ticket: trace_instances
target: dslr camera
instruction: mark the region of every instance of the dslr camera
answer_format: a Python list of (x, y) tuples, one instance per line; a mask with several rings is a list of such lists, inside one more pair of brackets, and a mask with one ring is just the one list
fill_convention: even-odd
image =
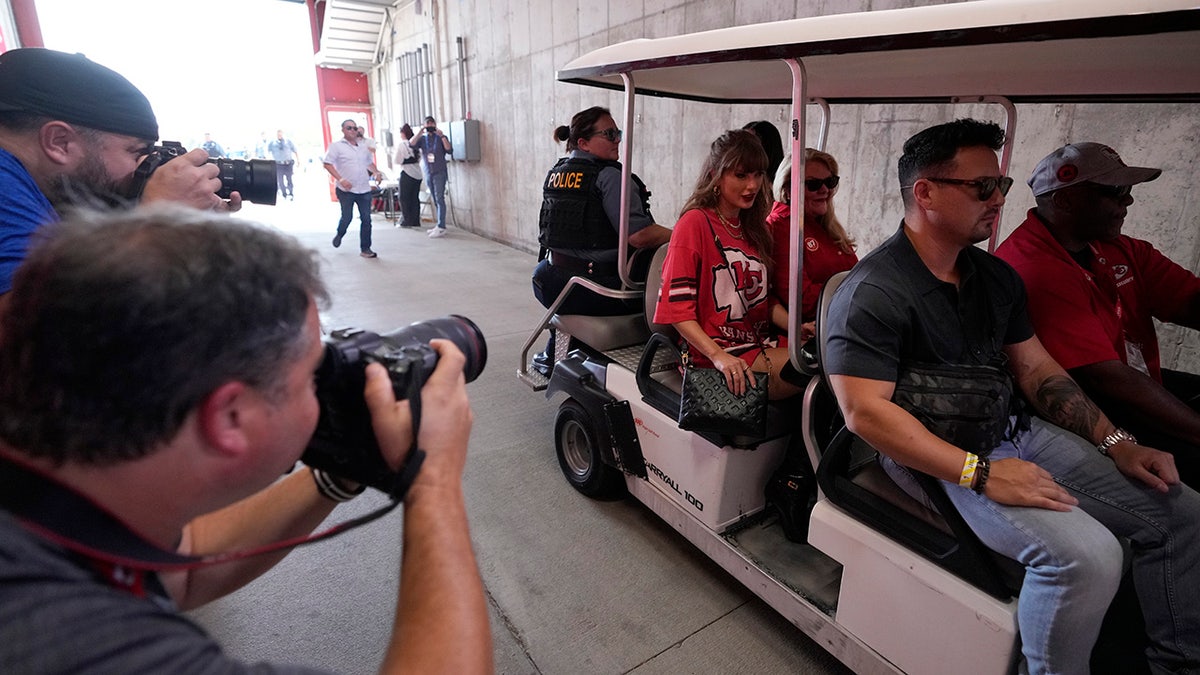
[[(228, 199), (233, 191), (239, 192), (244, 199), (253, 203), (269, 205), (275, 205), (277, 188), (274, 161), (258, 159), (245, 160), (222, 158), (209, 158), (208, 163), (217, 165), (220, 171), (221, 188), (216, 194), (223, 199)], [(179, 142), (163, 141), (161, 145), (153, 147), (135, 171), (132, 196), (136, 198), (140, 197), (149, 178), (158, 167), (171, 160), (187, 153), (187, 149)]]
[(325, 340), (325, 354), (316, 374), (316, 396), (321, 410), (317, 427), (301, 459), (306, 464), (343, 478), (374, 487), (393, 496), (399, 487), (399, 474), (388, 467), (381, 453), (363, 396), (366, 366), (373, 362), (382, 364), (388, 372), (397, 401), (419, 396), (420, 388), (436, 367), (438, 355), (428, 343), (435, 338), (446, 339), (454, 343), (465, 356), (464, 375), (467, 382), (475, 381), (486, 365), (486, 343), (480, 329), (470, 320), (457, 314), (412, 324), (383, 335), (355, 328), (334, 330)]

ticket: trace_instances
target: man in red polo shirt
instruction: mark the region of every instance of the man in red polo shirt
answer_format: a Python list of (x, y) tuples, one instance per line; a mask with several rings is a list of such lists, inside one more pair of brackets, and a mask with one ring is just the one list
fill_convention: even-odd
[(1200, 376), (1162, 370), (1153, 318), (1200, 330), (1200, 277), (1168, 259), (1147, 242), (1120, 234), (1134, 185), (1158, 178), (1160, 169), (1127, 166), (1113, 149), (1098, 143), (1085, 142), (1065, 145), (1041, 160), (1028, 182), (1038, 203), (1023, 223), (995, 252), (1014, 267), (1026, 283), (1030, 313), (1037, 334), (1045, 347), (1114, 422), (1130, 430), (1145, 444), (1173, 452), (1183, 481), (1195, 486), (1200, 478)]

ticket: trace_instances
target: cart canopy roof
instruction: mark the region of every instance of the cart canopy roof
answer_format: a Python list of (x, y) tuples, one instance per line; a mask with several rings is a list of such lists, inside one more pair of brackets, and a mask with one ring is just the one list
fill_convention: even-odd
[(559, 71), (558, 80), (622, 90), (621, 72), (630, 72), (638, 94), (713, 102), (790, 103), (793, 77), (781, 59), (796, 58), (805, 66), (808, 97), (821, 97), (832, 103), (941, 101), (954, 96), (1001, 95), (1017, 102), (1200, 101), (1200, 3), (1195, 0), (980, 0), (944, 5), (832, 15), (734, 27), (656, 39), (638, 39), (601, 48), (573, 60)]

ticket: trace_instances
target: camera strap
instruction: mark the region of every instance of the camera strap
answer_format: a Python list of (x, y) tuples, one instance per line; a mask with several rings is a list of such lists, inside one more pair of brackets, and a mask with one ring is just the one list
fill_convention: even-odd
[[(117, 517), (88, 498), (34, 468), (8, 458), (0, 457), (0, 507), (12, 514), (22, 526), (33, 533), (91, 561), (96, 566), (111, 571), (111, 578), (125, 585), (123, 577), (135, 573), (190, 570), (248, 558), (325, 540), (378, 519), (395, 509), (402, 501), (394, 500), (380, 508), (317, 533), (283, 540), (241, 551), (200, 556), (190, 556), (164, 549), (148, 541), (133, 531)], [(423, 458), (424, 453), (414, 449), (409, 459), (418, 454)]]

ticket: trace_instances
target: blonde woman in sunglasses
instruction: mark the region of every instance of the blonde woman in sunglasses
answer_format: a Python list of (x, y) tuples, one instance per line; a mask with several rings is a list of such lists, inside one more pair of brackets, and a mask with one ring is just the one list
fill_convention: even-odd
[[(833, 275), (851, 268), (858, 260), (855, 251), (856, 244), (834, 213), (833, 197), (840, 182), (837, 160), (828, 153), (810, 148), (805, 150), (804, 210), (803, 214), (804, 232), (801, 302), (801, 316), (807, 320), (802, 325), (802, 339), (811, 338), (818, 299), (825, 284)], [(787, 305), (790, 285), (788, 260), (790, 240), (791, 154), (785, 156), (776, 174), (774, 185), (776, 201), (767, 221), (774, 240), (775, 265), (772, 287), (780, 301)]]

